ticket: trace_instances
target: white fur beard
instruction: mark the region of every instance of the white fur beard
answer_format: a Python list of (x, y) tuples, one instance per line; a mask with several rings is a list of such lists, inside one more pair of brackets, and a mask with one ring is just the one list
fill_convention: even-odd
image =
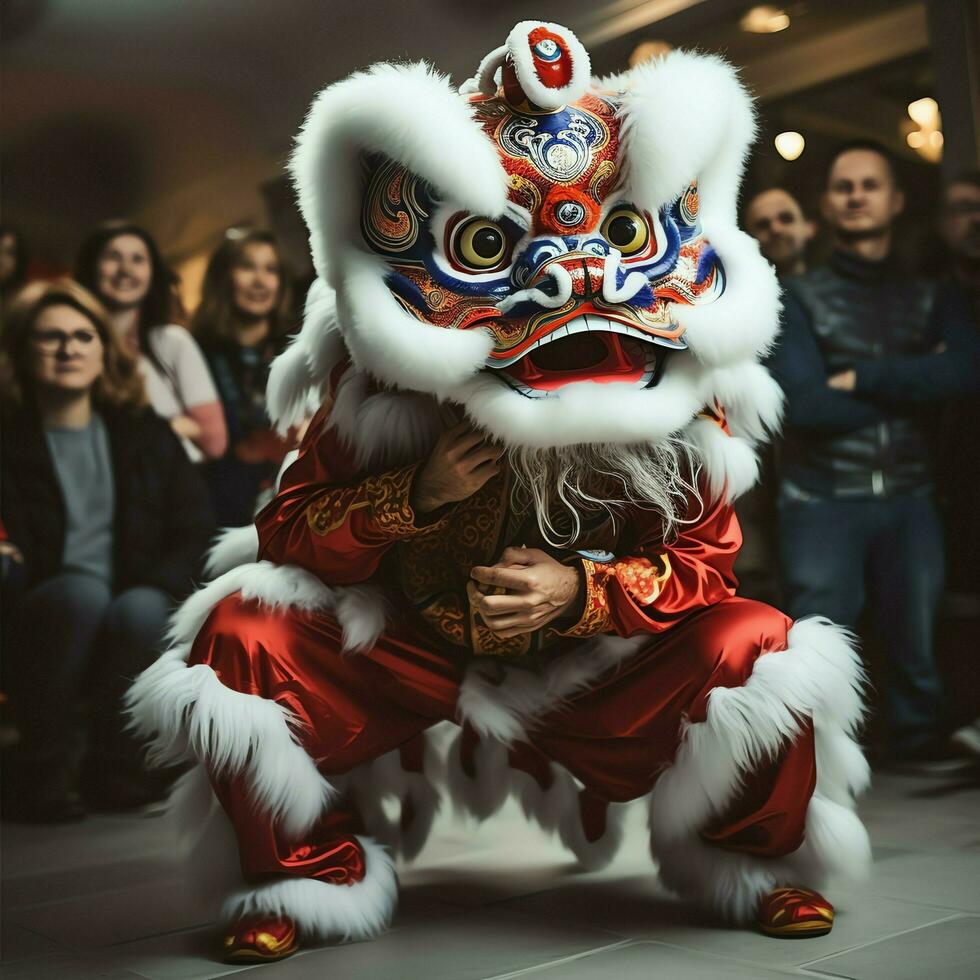
[(682, 520), (692, 497), (698, 500), (697, 477), (700, 466), (693, 448), (681, 439), (671, 438), (655, 444), (606, 444), (540, 448), (513, 448), (508, 451), (508, 460), (515, 478), (512, 493), (512, 507), (523, 510), (533, 508), (543, 539), (555, 547), (569, 547), (578, 539), (585, 516), (606, 512), (615, 525), (618, 515), (628, 506), (654, 512), (662, 519), (665, 539), (672, 537), (676, 524)]

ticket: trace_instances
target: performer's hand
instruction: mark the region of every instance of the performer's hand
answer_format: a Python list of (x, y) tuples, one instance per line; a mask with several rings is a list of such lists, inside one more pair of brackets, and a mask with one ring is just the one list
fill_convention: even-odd
[(467, 584), (471, 604), (492, 632), (504, 638), (532, 632), (567, 613), (580, 602), (583, 585), (581, 573), (577, 567), (563, 565), (542, 550), (522, 548), (507, 548), (495, 566), (476, 566), (471, 571), (472, 579), (484, 586), (501, 587), (507, 590), (505, 594), (484, 594), (473, 581)]
[(414, 480), (411, 502), (416, 513), (426, 515), (445, 505), (468, 498), (500, 471), (498, 460), (504, 451), (500, 446), (490, 443), (484, 433), (475, 429), (466, 421), (442, 432), (426, 463), (419, 470)]

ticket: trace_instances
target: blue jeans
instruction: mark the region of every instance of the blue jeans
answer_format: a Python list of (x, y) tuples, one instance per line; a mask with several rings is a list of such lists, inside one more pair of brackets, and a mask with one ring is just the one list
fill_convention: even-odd
[(867, 601), (871, 606), (888, 666), (888, 680), (882, 693), (892, 751), (898, 754), (922, 746), (939, 733), (943, 696), (934, 654), (935, 619), (943, 587), (945, 561), (942, 526), (931, 492), (901, 494), (882, 498), (847, 500), (817, 497), (784, 482), (779, 497), (780, 527), (779, 553), (784, 602), (791, 617), (819, 614), (853, 629)]

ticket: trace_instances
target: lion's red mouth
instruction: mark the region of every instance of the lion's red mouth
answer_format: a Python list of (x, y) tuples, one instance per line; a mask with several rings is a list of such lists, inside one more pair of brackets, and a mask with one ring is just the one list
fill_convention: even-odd
[(586, 381), (602, 384), (622, 383), (641, 388), (649, 387), (658, 379), (668, 350), (652, 340), (638, 335), (639, 331), (622, 332), (624, 328), (605, 319), (589, 315), (572, 320), (538, 341), (521, 356), (502, 367), (496, 369), (512, 387), (529, 397), (545, 397), (566, 385)]
[(612, 333), (589, 333), (562, 338), (542, 347), (536, 348), (503, 371), (519, 386), (541, 391), (553, 391), (567, 384), (582, 381), (601, 383), (616, 382), (638, 384), (649, 374), (651, 379), (656, 367), (658, 352), (654, 345)]

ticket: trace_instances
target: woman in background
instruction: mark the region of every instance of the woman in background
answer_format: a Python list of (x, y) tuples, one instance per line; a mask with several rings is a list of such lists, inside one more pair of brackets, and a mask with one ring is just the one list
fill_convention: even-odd
[(38, 821), (75, 819), (85, 811), (75, 786), (79, 748), (74, 719), (87, 694), (90, 704), (87, 747), (82, 772), (82, 791), (88, 804), (101, 808), (139, 805), (162, 796), (167, 782), (142, 770), (140, 747), (125, 730), (121, 699), (131, 680), (157, 657), (172, 604), (189, 592), (214, 525), (203, 479), (166, 423), (144, 405), (143, 383), (134, 360), (123, 350), (99, 301), (75, 282), (64, 280), (27, 286), (7, 311), (2, 343), (13, 373), (4, 401), (0, 514), (4, 531), (3, 634), (4, 691), (10, 696), (21, 736), (4, 765), (4, 816)]
[(153, 239), (143, 228), (125, 221), (112, 221), (99, 226), (83, 242), (76, 260), (76, 279), (100, 299), (109, 311), (112, 325), (125, 348), (138, 359), (151, 406), (162, 417), (167, 419), (193, 463), (221, 457), (227, 448), (227, 431), (221, 405), (205, 360), (193, 336), (183, 327), (173, 323), (174, 297), (174, 276), (164, 263)]
[(17, 292), (26, 282), (29, 257), (27, 245), (23, 236), (19, 229), (9, 224), (0, 224), (0, 307), (5, 307)]
[(205, 275), (201, 303), (193, 319), (193, 331), (206, 355), (223, 405), (229, 433), (229, 448), (224, 457), (209, 464), (206, 469), (219, 526), (240, 526), (251, 522), (258, 504), (273, 485), (283, 457), (296, 444), (294, 439), (283, 440), (273, 429), (265, 409), (265, 392), (270, 363), (284, 348), (291, 327), (289, 283), (275, 238), (267, 231), (232, 229), (211, 257)]

